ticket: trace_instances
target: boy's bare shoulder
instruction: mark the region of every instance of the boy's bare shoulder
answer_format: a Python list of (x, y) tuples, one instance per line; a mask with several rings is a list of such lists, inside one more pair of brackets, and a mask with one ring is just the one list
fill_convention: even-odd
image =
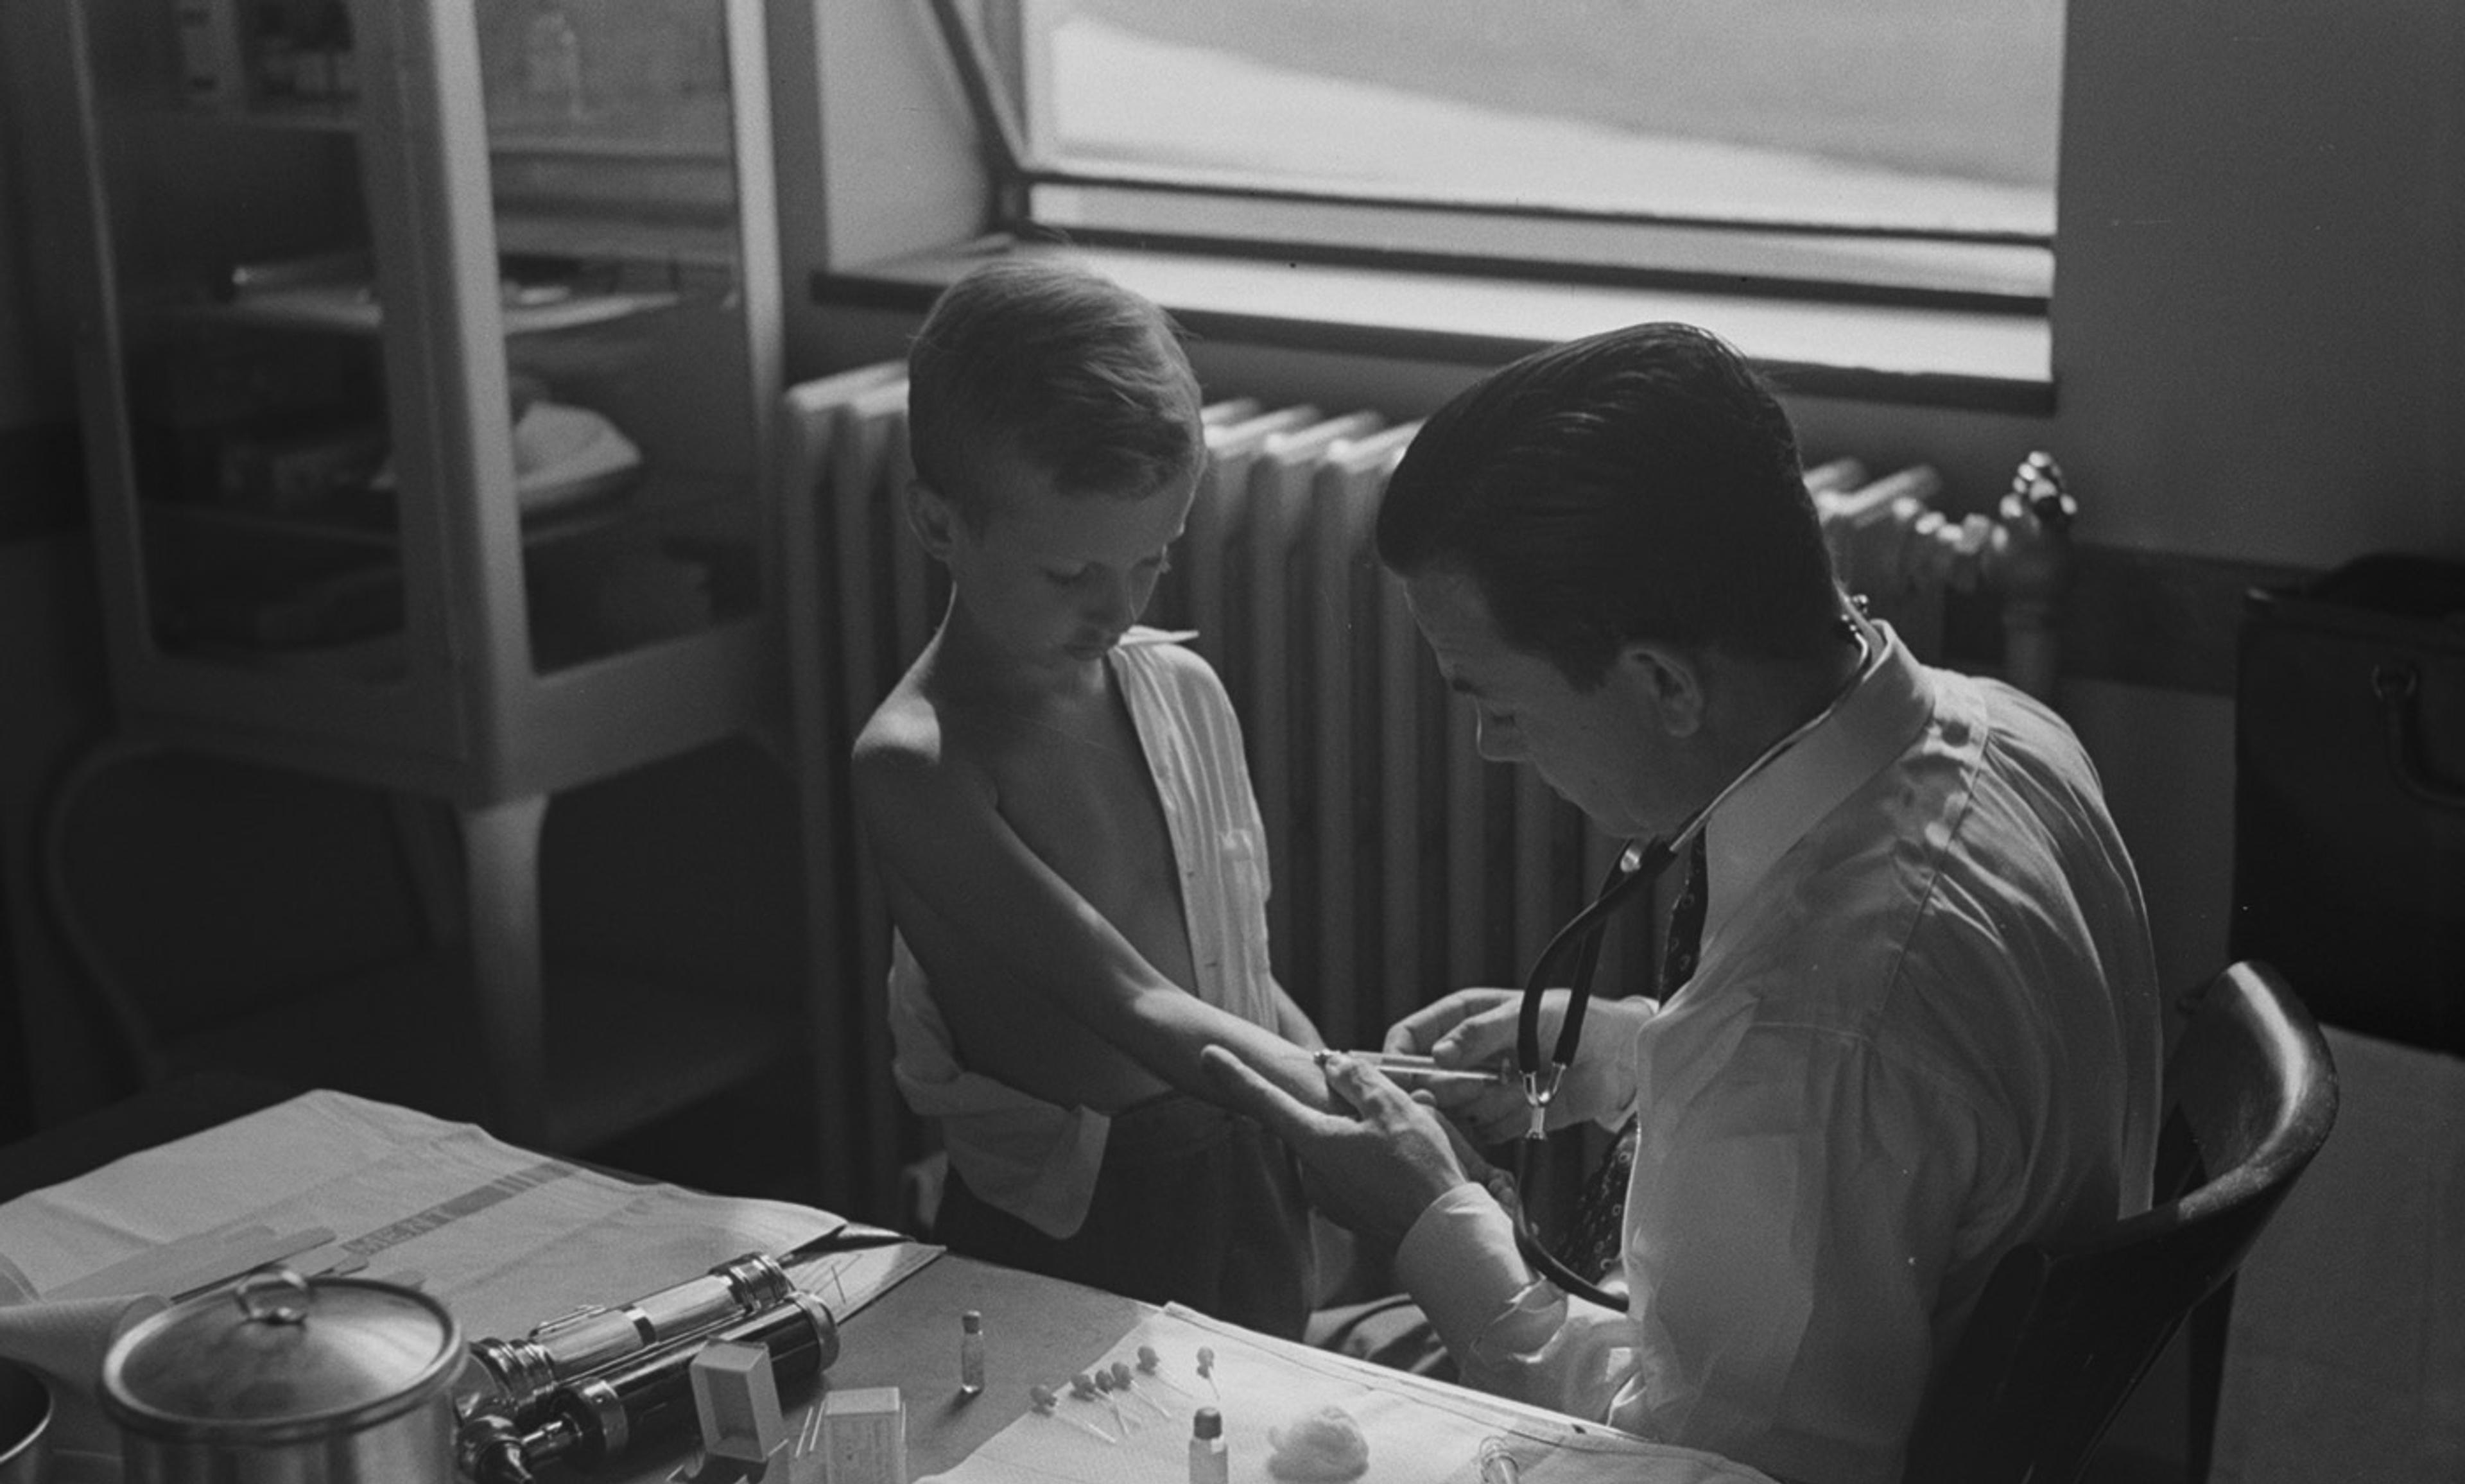
[(950, 786), (963, 779), (982, 776), (969, 755), (963, 727), (952, 724), (948, 707), (911, 671), (877, 706), (857, 736), (851, 752), (852, 783), (859, 798)]

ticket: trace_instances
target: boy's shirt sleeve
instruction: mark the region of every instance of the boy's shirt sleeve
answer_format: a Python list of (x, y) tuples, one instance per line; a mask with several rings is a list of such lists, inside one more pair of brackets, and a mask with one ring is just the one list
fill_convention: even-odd
[(1107, 1114), (1082, 1106), (1065, 1108), (1035, 1097), (963, 1066), (922, 970), (902, 937), (894, 933), (887, 1009), (894, 1045), (893, 1078), (914, 1114), (937, 1121), (949, 1159), (972, 1192), (1056, 1239), (1067, 1239), (1079, 1229), (1090, 1207), (1111, 1127)]

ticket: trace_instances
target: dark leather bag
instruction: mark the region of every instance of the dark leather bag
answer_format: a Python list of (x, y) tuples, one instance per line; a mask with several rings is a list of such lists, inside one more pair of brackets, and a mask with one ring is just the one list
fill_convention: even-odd
[(2236, 716), (2234, 902), (2230, 957), (2261, 960), (2278, 968), (2321, 1021), (2402, 1043), (2465, 1055), (2465, 565), (2393, 554), (2363, 558), (2300, 587), (2249, 593), (2240, 635)]

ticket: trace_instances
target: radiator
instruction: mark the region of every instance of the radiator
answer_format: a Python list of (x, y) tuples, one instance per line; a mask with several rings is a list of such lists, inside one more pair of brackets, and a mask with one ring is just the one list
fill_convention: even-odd
[[(1608, 870), (1619, 847), (1525, 769), (1481, 761), (1470, 707), (1449, 694), (1369, 537), (1377, 497), (1417, 425), (1390, 425), (1376, 413), (1231, 400), (1206, 410), (1208, 461), (1185, 535), (1144, 621), (1187, 630), (1225, 681), (1242, 723), (1269, 845), (1271, 953), (1277, 975), (1336, 1046), (1375, 1047), (1393, 1020), (1458, 986), (1511, 984)], [(855, 829), (846, 792), (847, 756), (856, 731), (929, 636), (947, 589), (906, 528), (901, 495), (908, 476), (903, 368), (887, 363), (800, 385), (787, 395), (783, 514), (795, 724), (809, 875), (825, 1198), (843, 1208), (896, 1219), (899, 1171), (929, 1144), (894, 1092), (883, 990), (891, 939), (887, 908)], [(2053, 684), (2051, 584), (2058, 587), (2069, 501), (2032, 455), (2003, 516), (1948, 521), (1928, 509), (1942, 482), (1923, 465), (1874, 479), (1847, 457), (1809, 470), (1808, 479), (1844, 580), (1885, 597), (1881, 610), (1923, 654), (1938, 647), (1943, 588), (1993, 588), (2007, 570), (2030, 574), (2026, 591), (2003, 597), (2005, 640), (2024, 686), (2044, 695)], [(1601, 993), (1647, 992), (1654, 913), (1648, 898), (1611, 926), (1601, 957)]]

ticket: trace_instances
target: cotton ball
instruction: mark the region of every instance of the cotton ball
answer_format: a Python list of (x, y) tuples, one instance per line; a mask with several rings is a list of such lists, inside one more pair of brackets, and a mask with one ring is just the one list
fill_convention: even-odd
[(1368, 1444), (1365, 1433), (1353, 1417), (1340, 1406), (1327, 1406), (1289, 1427), (1269, 1431), (1273, 1451), (1267, 1465), (1270, 1475), (1292, 1484), (1341, 1484), (1360, 1477), (1368, 1468)]

